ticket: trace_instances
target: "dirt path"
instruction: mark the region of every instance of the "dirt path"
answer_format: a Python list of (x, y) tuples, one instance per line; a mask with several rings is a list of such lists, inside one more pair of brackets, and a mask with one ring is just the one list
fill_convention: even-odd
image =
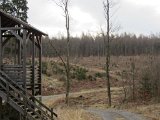
[[(42, 99), (43, 103), (47, 104), (48, 105), (51, 103), (53, 103), (53, 101), (56, 101), (60, 99), (65, 98), (65, 94), (60, 94), (58, 95), (54, 95), (46, 96), (42, 96)], [(79, 92), (70, 93), (70, 96), (74, 97), (84, 94), (88, 93), (92, 93), (97, 92), (106, 91), (106, 88), (102, 88), (100, 89), (86, 90)], [(118, 88), (114, 88), (112, 89), (116, 89)]]
[(92, 113), (96, 114), (102, 117), (103, 120), (150, 120), (148, 119), (147, 119), (139, 115), (132, 113), (120, 110), (110, 109), (105, 110), (93, 109), (89, 108), (91, 109), (86, 110)]
[[(53, 95), (47, 96), (42, 96), (42, 102), (49, 106), (51, 102), (52, 104), (53, 102), (58, 100), (61, 99), (65, 98), (65, 94), (61, 94), (57, 95)], [(106, 91), (106, 88), (99, 88), (101, 89), (96, 89), (86, 90), (78, 92), (70, 93), (70, 96), (73, 97), (78, 97), (80, 95), (91, 93), (97, 92)], [(111, 89), (112, 93), (114, 91), (121, 91), (122, 89), (122, 87), (112, 87)]]
[[(97, 109), (91, 108), (86, 110), (92, 113), (96, 114), (102, 117), (103, 119), (104, 120), (148, 120), (150, 119), (146, 119), (141, 116), (137, 114), (132, 113), (120, 110), (112, 109), (105, 109), (107, 110)], [(65, 98), (65, 94), (60, 94), (60, 95), (44, 96), (42, 98), (43, 103), (44, 103), (49, 106), (55, 101), (61, 99)], [(103, 88), (101, 89), (96, 89), (84, 91), (72, 93), (70, 93), (70, 96), (74, 97), (84, 94), (88, 93), (97, 92), (105, 91), (107, 89)], [(122, 88), (113, 87), (111, 90), (114, 91), (121, 90)]]

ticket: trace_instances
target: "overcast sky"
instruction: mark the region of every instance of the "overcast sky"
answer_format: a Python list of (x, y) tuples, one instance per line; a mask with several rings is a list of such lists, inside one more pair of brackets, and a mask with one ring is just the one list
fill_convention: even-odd
[[(141, 34), (148, 35), (154, 33), (156, 33), (155, 34), (160, 32), (160, 0), (116, 0), (117, 5), (113, 8), (114, 17), (112, 17), (113, 25), (117, 26), (121, 26), (121, 29), (117, 32), (121, 33), (122, 32), (134, 33), (138, 35)], [(82, 32), (86, 33), (90, 33), (93, 34), (99, 32), (101, 27), (105, 26), (105, 22), (103, 9), (102, 4), (102, 0), (70, 0), (69, 11), (70, 11), (71, 19), (70, 28), (71, 26), (71, 34), (75, 36), (76, 35), (80, 36)], [(29, 16), (28, 22), (42, 31), (47, 33), (51, 37), (56, 36), (60, 36), (60, 35), (65, 33), (65, 19), (64, 19), (62, 10), (51, 0), (28, 0), (28, 4), (29, 10), (28, 14)]]

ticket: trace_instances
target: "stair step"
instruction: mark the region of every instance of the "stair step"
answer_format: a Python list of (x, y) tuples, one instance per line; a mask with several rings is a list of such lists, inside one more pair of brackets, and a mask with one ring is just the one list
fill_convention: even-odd
[(40, 118), (36, 115), (32, 115), (33, 118), (38, 119)]
[(17, 103), (19, 101), (15, 98), (13, 98), (11, 97), (13, 101)]
[(24, 109), (24, 105), (20, 105), (20, 107)]
[[(12, 102), (8, 103), (11, 105), (14, 105), (12, 106), (16, 108), (15, 109), (19, 110), (20, 113), (21, 109), (23, 111), (27, 113), (26, 114), (30, 117), (35, 120), (47, 120), (51, 117), (49, 113), (46, 113), (46, 116), (45, 114), (41, 114), (41, 112), (40, 110), (42, 110), (43, 113), (44, 112), (46, 111), (43, 111), (43, 108), (44, 108), (48, 107), (44, 105), (43, 104), (42, 102), (39, 106), (35, 104), (33, 100), (32, 102), (32, 98), (36, 99), (33, 97), (35, 96), (30, 95), (31, 89), (32, 91), (33, 84), (29, 82), (29, 84), (27, 81), (27, 90), (22, 87), (23, 84), (19, 85), (17, 81), (13, 81), (15, 80), (9, 78), (7, 74), (3, 73), (4, 72), (0, 70), (0, 74), (4, 74), (3, 75), (2, 77), (2, 75), (0, 76), (0, 80), (2, 87), (3, 87), (7, 88), (8, 87), (2, 84), (9, 83), (10, 86), (9, 91), (10, 89), (9, 94), (7, 94), (7, 93), (6, 90), (0, 87), (0, 91), (5, 93), (6, 95), (8, 97), (7, 95), (12, 95), (10, 96), (9, 96), (9, 100), (10, 98)], [(40, 94), (41, 84), (42, 83), (35, 83), (34, 90), (35, 88), (35, 94)], [(38, 108), (41, 107), (42, 107), (42, 109), (40, 109)], [(27, 105), (24, 104), (27, 102)], [(24, 95), (21, 94), (25, 93), (24, 94)], [(49, 109), (48, 112), (50, 112)], [(18, 93), (16, 92), (19, 91)], [(22, 108), (20, 109), (18, 108)], [(25, 101), (26, 100), (28, 101)]]
[(29, 114), (34, 118), (37, 118), (35, 119), (40, 118), (34, 113), (37, 111), (33, 112), (35, 111), (26, 112)]

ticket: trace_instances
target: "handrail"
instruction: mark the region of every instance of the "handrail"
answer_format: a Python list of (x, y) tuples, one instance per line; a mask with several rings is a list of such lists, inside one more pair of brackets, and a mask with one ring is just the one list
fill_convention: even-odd
[[(19, 88), (17, 89), (19, 89), (23, 92), (26, 93), (26, 96), (22, 94), (21, 94), (24, 99), (28, 99), (26, 100), (30, 102), (29, 103), (35, 107), (39, 110), (39, 108), (41, 112), (44, 112), (42, 113), (47, 117), (52, 117), (53, 116), (53, 115), (57, 117), (57, 114), (53, 112), (53, 110), (48, 108), (46, 105), (45, 105), (32, 95), (23, 88), (20, 86), (15, 82), (11, 80), (8, 76), (9, 75), (7, 75), (2, 71), (0, 70), (1, 75), (4, 76), (7, 80), (8, 81), (11, 83), (12, 83), (13, 87), (15, 87), (15, 86)], [(29, 96), (31, 99), (39, 104), (39, 106), (36, 105), (36, 104), (26, 97), (27, 96)], [(45, 112), (43, 109), (48, 110)], [(46, 116), (46, 112), (47, 112), (48, 115)], [(15, 90), (16, 89), (18, 88), (15, 88)], [(50, 118), (52, 119), (54, 118)], [(20, 92), (19, 93), (20, 95)], [(42, 107), (39, 107), (40, 106)]]
[[(26, 96), (21, 92), (16, 89), (11, 83), (10, 85), (8, 81), (7, 81), (2, 77), (0, 77), (1, 81), (2, 82), (6, 84), (6, 86), (4, 86), (4, 85), (0, 83), (1, 87), (5, 90), (6, 90), (7, 94), (7, 101), (11, 100), (9, 99), (9, 95), (10, 96), (14, 97), (17, 101), (18, 100), (19, 103), (22, 103), (26, 104), (24, 106), (26, 105), (26, 107), (34, 111), (31, 111), (37, 115), (37, 116), (41, 118), (43, 116), (41, 115), (37, 112), (33, 110), (31, 106), (33, 106), (33, 104), (30, 105), (29, 103), (33, 103), (31, 101), (29, 102), (30, 101), (25, 101), (26, 100)], [(10, 92), (10, 90), (8, 90), (8, 88), (14, 90), (14, 92), (18, 94), (17, 96), (20, 95), (23, 99), (22, 101), (20, 98), (16, 97), (14, 93)], [(34, 107), (36, 106), (38, 109), (42, 109), (35, 104)], [(24, 109), (23, 113), (24, 111), (24, 115), (26, 113), (26, 109)], [(26, 102), (24, 103), (24, 102), (24, 101)]]

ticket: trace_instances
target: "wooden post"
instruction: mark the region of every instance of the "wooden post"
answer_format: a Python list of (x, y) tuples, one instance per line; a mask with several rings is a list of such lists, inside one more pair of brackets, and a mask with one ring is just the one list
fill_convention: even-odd
[[(17, 52), (18, 56), (18, 64), (21, 64), (21, 59), (22, 61), (21, 55), (22, 51), (21, 44), (21, 40), (16, 41), (18, 42), (18, 54)], [(18, 30), (18, 34), (20, 37), (20, 30)], [(20, 26), (19, 25), (19, 27), (20, 27)]]
[(39, 53), (39, 76), (40, 90), (40, 96), (42, 93), (42, 84), (41, 86), (42, 80), (42, 49), (41, 36), (39, 38), (39, 46), (40, 44)]
[[(0, 71), (2, 68), (2, 31), (0, 30)], [(0, 18), (0, 27), (1, 29), (1, 23), (2, 25), (1, 21), (2, 23), (1, 19), (1, 15)]]
[(0, 96), (0, 120), (2, 119), (2, 111), (3, 113), (2, 108), (2, 98)]
[(15, 43), (14, 50), (15, 48), (14, 53), (15, 51), (14, 56), (14, 65), (18, 64), (17, 63), (17, 39), (15, 39)]
[(22, 52), (21, 46), (21, 42), (22, 41), (18, 40), (18, 64), (21, 64), (21, 50)]
[[(24, 84), (23, 85), (25, 90), (27, 90), (26, 85), (26, 42), (27, 36), (27, 32), (24, 28), (23, 31), (23, 80)], [(24, 112), (25, 110), (24, 120), (28, 119), (26, 118), (27, 116), (26, 117), (27, 113), (27, 109), (26, 111), (27, 104), (27, 100), (26, 99), (22, 100), (24, 101)], [(24, 94), (26, 94), (25, 91)]]
[(27, 33), (25, 29), (23, 31), (23, 77), (24, 87), (26, 90), (26, 39)]
[(32, 90), (32, 95), (35, 96), (35, 41), (34, 36), (33, 34), (31, 40), (32, 38), (32, 85), (33, 83)]

